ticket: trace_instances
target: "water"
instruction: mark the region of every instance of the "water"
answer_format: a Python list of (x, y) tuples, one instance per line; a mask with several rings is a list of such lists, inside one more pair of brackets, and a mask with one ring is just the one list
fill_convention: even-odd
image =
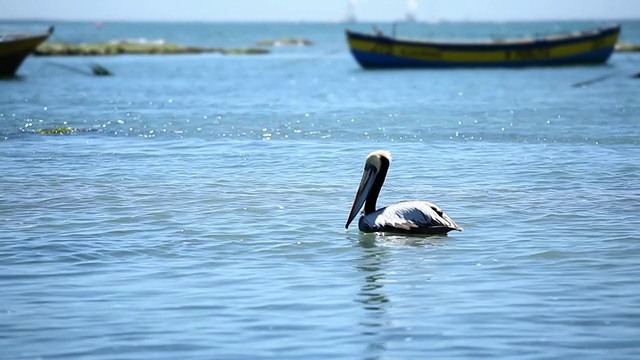
[[(201, 45), (250, 46), (259, 39), (299, 35), (316, 42), (312, 48), (279, 48), (267, 56), (184, 55), (87, 58), (28, 58), (17, 79), (0, 81), (0, 284), (0, 359), (172, 359), (180, 357), (192, 359), (319, 359), (496, 358), (634, 358), (640, 350), (640, 268), (636, 260), (640, 254), (640, 141), (638, 91), (639, 54), (615, 54), (606, 66), (507, 70), (361, 71), (348, 53), (340, 24), (107, 24), (97, 31), (92, 24), (57, 23), (56, 36), (79, 41), (141, 37)], [(343, 229), (367, 153), (388, 148), (395, 155), (379, 204), (413, 198), (434, 201), (466, 230), (443, 237), (413, 237), (363, 233)], [(540, 32), (548, 23), (443, 25), (427, 31), (413, 24), (402, 31), (493, 34), (499, 29), (516, 34)], [(53, 136), (35, 134), (33, 130), (63, 126), (86, 128), (92, 132)], [(69, 66), (86, 72), (93, 61), (111, 69), (117, 76), (100, 78), (69, 71)], [(639, 23), (623, 23), (623, 41), (640, 42)], [(581, 89), (571, 84), (605, 75), (612, 77)], [(584, 24), (552, 24), (559, 29)], [(41, 25), (8, 23), (5, 27)]]

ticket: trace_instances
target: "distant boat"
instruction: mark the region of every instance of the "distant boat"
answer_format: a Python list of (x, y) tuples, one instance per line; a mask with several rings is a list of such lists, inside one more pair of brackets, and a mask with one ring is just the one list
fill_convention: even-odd
[(378, 31), (373, 35), (346, 30), (347, 39), (351, 52), (358, 63), (364, 68), (439, 68), (462, 67), (521, 67), (561, 65), (597, 64), (606, 63), (613, 51), (620, 32), (620, 25), (606, 27), (577, 32), (550, 35), (536, 38), (476, 41), (445, 41), (441, 40), (427, 41), (403, 39), (385, 35)]
[(37, 46), (46, 41), (53, 32), (54, 29), (52, 25), (46, 32), (42, 33), (29, 34), (21, 33), (16, 33), (0, 35), (0, 76), (5, 77), (10, 76), (14, 76), (17, 70), (28, 55), (29, 55), (35, 50)]

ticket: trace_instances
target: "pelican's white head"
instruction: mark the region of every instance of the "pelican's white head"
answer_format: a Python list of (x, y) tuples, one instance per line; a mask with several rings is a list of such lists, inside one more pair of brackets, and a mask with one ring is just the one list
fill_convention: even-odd
[(381, 158), (386, 158), (390, 163), (392, 159), (390, 152), (385, 150), (378, 150), (370, 153), (367, 157), (365, 162), (365, 166), (370, 165), (374, 166), (375, 168), (379, 170), (381, 166)]

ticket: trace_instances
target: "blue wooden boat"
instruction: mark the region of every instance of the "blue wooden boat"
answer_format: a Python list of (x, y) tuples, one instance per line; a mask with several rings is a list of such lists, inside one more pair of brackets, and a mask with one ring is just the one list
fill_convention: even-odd
[(614, 50), (620, 31), (620, 25), (606, 27), (570, 33), (550, 35), (544, 37), (503, 40), (457, 42), (453, 41), (424, 41), (398, 38), (385, 35), (379, 32), (375, 34), (367, 34), (346, 30), (347, 39), (351, 52), (358, 63), (364, 68), (439, 68), (462, 67), (522, 67), (562, 65), (600, 64), (606, 62)]

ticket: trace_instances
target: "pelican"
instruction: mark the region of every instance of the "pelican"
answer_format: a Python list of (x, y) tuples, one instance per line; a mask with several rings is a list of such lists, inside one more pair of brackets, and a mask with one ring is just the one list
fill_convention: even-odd
[(358, 222), (359, 230), (363, 232), (384, 232), (412, 234), (445, 234), (452, 230), (463, 231), (460, 227), (435, 204), (424, 201), (402, 201), (377, 210), (376, 205), (377, 199), (387, 174), (391, 161), (391, 154), (387, 151), (379, 150), (371, 153), (367, 156), (361, 181), (345, 226), (346, 230), (356, 216), (360, 209), (364, 206), (364, 211)]

